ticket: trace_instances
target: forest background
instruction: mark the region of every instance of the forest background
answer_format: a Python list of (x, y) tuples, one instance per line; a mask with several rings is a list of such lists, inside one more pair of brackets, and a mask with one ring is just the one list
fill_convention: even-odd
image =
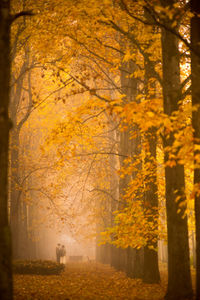
[[(10, 244), (8, 236), (8, 222), (11, 226), (13, 258), (34, 258), (36, 249), (36, 232), (45, 224), (54, 226), (55, 215), (59, 226), (63, 223), (64, 227), (77, 238), (97, 240), (97, 260), (110, 264), (133, 278), (140, 278), (149, 283), (159, 282), (158, 251), (158, 241), (166, 240), (168, 248), (168, 286), (166, 299), (193, 299), (190, 270), (190, 257), (195, 260), (196, 272), (196, 298), (200, 299), (200, 181), (200, 130), (199, 115), (200, 87), (199, 83), (200, 63), (200, 5), (197, 1), (149, 0), (84, 1), (57, 0), (31, 1), (19, 0), (5, 1), (0, 4), (1, 55), (0, 90), (1, 107), (0, 139), (1, 145), (0, 159), (1, 173), (0, 187), (1, 213), (1, 240), (0, 244), (1, 278), (0, 290), (10, 299), (12, 291)], [(193, 242), (194, 253), (190, 255), (189, 240)], [(8, 134), (10, 130), (10, 144), (8, 152)], [(8, 93), (10, 103), (8, 112)]]

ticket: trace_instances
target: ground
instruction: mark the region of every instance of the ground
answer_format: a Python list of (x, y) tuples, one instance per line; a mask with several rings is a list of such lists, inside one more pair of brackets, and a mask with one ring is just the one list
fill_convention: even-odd
[(46, 300), (50, 299), (55, 300), (98, 300), (102, 299), (106, 300), (110, 299), (117, 300), (147, 300), (145, 299), (152, 300), (163, 299), (165, 293), (167, 277), (165, 271), (161, 268), (161, 278), (162, 276), (161, 284), (157, 284), (151, 285), (142, 283), (142, 281), (138, 279), (133, 279), (127, 278), (125, 274), (117, 271), (107, 265), (103, 265), (93, 262), (91, 263), (75, 263), (67, 264), (65, 271), (58, 275), (53, 276), (51, 275), (47, 276), (33, 275), (14, 275), (14, 300)]

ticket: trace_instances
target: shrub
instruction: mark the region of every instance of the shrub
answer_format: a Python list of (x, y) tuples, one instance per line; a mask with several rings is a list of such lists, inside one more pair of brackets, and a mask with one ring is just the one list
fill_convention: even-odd
[(14, 261), (13, 265), (13, 269), (14, 273), (21, 274), (28, 274), (47, 275), (57, 275), (61, 273), (61, 271), (63, 271), (65, 267), (63, 264), (59, 264), (55, 262), (51, 261), (35, 260), (30, 261), (26, 260), (24, 261)]

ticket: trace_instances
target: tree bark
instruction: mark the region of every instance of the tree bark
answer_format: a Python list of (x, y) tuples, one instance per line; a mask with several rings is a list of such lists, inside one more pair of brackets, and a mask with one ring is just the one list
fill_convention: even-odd
[(20, 182), (19, 175), (19, 132), (17, 128), (13, 128), (11, 137), (10, 156), (11, 157), (10, 162), (11, 174), (10, 195), (10, 221), (12, 236), (12, 240), (13, 258), (15, 259), (19, 259), (19, 241), (18, 243), (19, 237), (19, 233), (20, 211), (20, 191), (19, 180)]
[[(187, 217), (183, 217), (184, 210), (182, 209), (180, 213), (177, 212), (180, 207), (180, 203), (185, 200), (185, 196), (184, 192), (185, 188), (184, 169), (183, 165), (176, 164), (174, 167), (167, 166), (165, 167), (166, 189), (166, 200), (167, 222), (168, 246), (168, 286), (165, 298), (168, 299), (188, 299), (192, 298), (192, 291), (190, 270), (189, 251), (188, 236)], [(163, 79), (163, 90), (164, 112), (170, 117), (174, 111), (178, 110), (178, 103), (181, 98), (180, 73), (180, 68), (178, 42), (177, 37), (172, 33), (162, 27), (162, 35), (161, 39), (162, 45), (162, 57)], [(172, 147), (174, 140), (174, 135), (172, 131), (168, 136), (167, 130), (165, 130), (164, 143), (164, 147)], [(177, 1), (168, 0), (163, 2), (165, 6), (171, 6)], [(168, 156), (165, 151), (165, 164), (168, 160)], [(167, 26), (170, 26), (172, 21), (167, 19)], [(175, 198), (180, 195), (180, 200), (177, 202)]]
[[(200, 12), (200, 2), (197, 0), (191, 0), (191, 10), (194, 14), (191, 20), (191, 42), (192, 48), (199, 52), (199, 55), (197, 55), (191, 51), (191, 64), (192, 86), (192, 106), (200, 105), (200, 86), (199, 82), (200, 74), (200, 16), (199, 18)], [(200, 197), (199, 193), (195, 193), (195, 215), (196, 237), (196, 299), (200, 299)], [(198, 107), (196, 111), (193, 111), (192, 119), (192, 123), (194, 131), (193, 133), (194, 141), (194, 145), (200, 145), (200, 107)], [(200, 170), (199, 163), (195, 157), (194, 162), (194, 186), (200, 186)], [(200, 151), (195, 149), (194, 156), (199, 155)]]
[[(29, 49), (26, 44), (24, 56), (24, 61), (21, 67), (19, 77), (16, 81), (15, 85), (11, 92), (10, 114), (13, 124), (13, 129), (11, 132), (10, 154), (11, 164), (11, 180), (10, 203), (10, 219), (12, 236), (13, 254), (14, 259), (20, 259), (21, 252), (20, 247), (20, 231), (23, 232), (23, 223), (21, 213), (21, 191), (19, 171), (20, 151), (20, 133), (21, 129), (26, 121), (30, 115), (32, 106), (31, 78), (31, 70), (28, 71), (28, 75), (26, 72), (29, 66)], [(19, 120), (18, 114), (20, 107), (21, 103), (21, 99), (23, 95), (23, 84), (26, 75), (28, 78), (28, 100), (27, 109), (21, 119)]]
[[(157, 139), (156, 134), (156, 128), (150, 128), (146, 135), (146, 140), (148, 148), (147, 150), (150, 154), (150, 157), (147, 153), (145, 159), (145, 164), (150, 164), (151, 168), (151, 176), (147, 176), (145, 184), (145, 191), (144, 208), (151, 212), (151, 216), (148, 217), (148, 221), (153, 223), (157, 230), (158, 228), (158, 196), (157, 177), (156, 154), (156, 144)], [(158, 262), (158, 237), (156, 233), (147, 241), (147, 245), (144, 248), (144, 270), (143, 281), (146, 283), (158, 283), (160, 280), (160, 276)], [(153, 157), (154, 161), (151, 161)], [(153, 247), (154, 249), (149, 248)]]
[[(118, 269), (125, 271), (127, 275), (132, 278), (143, 278), (143, 249), (136, 249), (129, 247), (125, 250), (119, 248), (119, 253), (122, 267)], [(138, 126), (134, 126), (134, 127), (127, 123), (128, 130), (120, 133), (120, 153), (131, 157), (139, 156), (141, 153), (141, 137), (140, 132)], [(126, 99), (127, 103), (131, 102), (136, 101), (137, 90), (138, 86), (138, 82), (136, 78), (127, 78), (126, 72), (121, 71), (121, 85), (123, 89), (124, 94), (126, 94)], [(119, 193), (122, 200), (131, 178), (136, 178), (142, 167), (142, 163), (139, 163), (137, 167), (137, 172), (131, 173), (133, 174), (119, 179)], [(123, 69), (128, 71), (131, 73), (135, 72), (136, 67), (133, 61), (129, 61), (128, 63), (123, 63)], [(131, 131), (136, 133), (136, 138), (131, 139)], [(124, 160), (121, 156), (120, 162), (121, 168), (124, 164)], [(136, 199), (132, 199), (132, 201), (136, 201)], [(127, 204), (124, 202), (124, 207)], [(138, 197), (140, 198), (140, 194)]]
[(8, 189), (8, 154), (9, 134), (9, 130), (11, 126), (11, 123), (8, 116), (9, 92), (10, 74), (10, 57), (9, 59), (10, 51), (10, 0), (5, 0), (0, 2), (0, 298), (3, 300), (12, 300), (12, 279), (11, 256), (11, 239), (10, 230), (8, 222)]
[[(145, 180), (144, 210), (145, 208), (152, 214), (148, 217), (148, 221), (152, 223), (155, 227), (155, 229), (158, 229), (158, 196), (157, 173), (156, 151), (157, 147), (157, 127), (150, 127), (145, 134), (144, 139), (145, 155), (145, 159), (144, 164), (150, 174), (147, 173)], [(160, 280), (160, 276), (158, 262), (158, 235), (155, 233), (152, 237), (148, 239), (147, 244), (144, 248), (144, 262), (143, 281), (146, 283), (158, 283)], [(146, 102), (147, 100), (151, 103), (155, 99), (156, 95), (156, 86), (155, 81), (152, 81), (153, 76), (152, 69), (155, 69), (155, 64), (152, 60), (147, 61), (144, 56), (145, 78), (145, 88)], [(150, 39), (146, 49), (148, 49), (151, 43)], [(155, 249), (151, 249), (152, 246)], [(148, 18), (148, 14), (146, 17)]]

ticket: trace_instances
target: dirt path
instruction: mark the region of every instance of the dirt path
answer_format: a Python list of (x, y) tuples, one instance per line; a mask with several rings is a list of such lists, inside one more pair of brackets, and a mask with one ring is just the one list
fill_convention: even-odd
[(153, 300), (162, 299), (165, 293), (166, 281), (164, 274), (162, 274), (162, 280), (161, 284), (153, 285), (143, 284), (141, 280), (127, 278), (124, 273), (115, 271), (114, 269), (108, 266), (94, 263), (80, 263), (72, 264), (66, 264), (66, 270), (61, 275), (53, 276), (25, 275), (14, 275), (14, 300), (46, 300), (50, 299), (57, 300), (98, 300), (102, 299), (106, 300), (110, 299), (117, 300), (121, 299), (122, 300)]

